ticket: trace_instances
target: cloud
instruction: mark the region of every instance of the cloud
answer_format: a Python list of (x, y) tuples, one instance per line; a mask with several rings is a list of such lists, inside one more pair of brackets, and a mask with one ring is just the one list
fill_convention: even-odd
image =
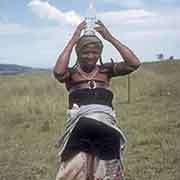
[(122, 25), (127, 24), (141, 23), (149, 20), (150, 19), (157, 17), (157, 14), (153, 12), (147, 11), (143, 9), (132, 9), (128, 10), (116, 11), (111, 11), (100, 13), (96, 16), (98, 17), (109, 24), (114, 25)]
[(132, 9), (136, 8), (140, 8), (144, 7), (144, 4), (142, 0), (132, 0), (134, 1), (130, 0), (104, 0), (104, 2), (109, 3), (115, 4), (119, 6), (129, 8), (134, 8)]
[(139, 31), (150, 30), (152, 31), (161, 30), (163, 31), (169, 29), (179, 29), (180, 27), (180, 21), (178, 20), (179, 14), (179, 10), (173, 10), (168, 12), (158, 11), (160, 12), (155, 11), (151, 11), (143, 9), (129, 9), (131, 10), (115, 11), (114, 11), (99, 13), (98, 16), (102, 21), (110, 27), (113, 27), (119, 29), (119, 31)]
[(0, 22), (7, 23), (9, 22), (7, 17), (3, 16), (5, 15), (0, 14)]
[(3, 63), (12, 63), (16, 64), (29, 65), (35, 67), (51, 67), (56, 62), (57, 57), (64, 47), (65, 44), (72, 34), (72, 29), (68, 26), (63, 27), (65, 28), (60, 28), (60, 26), (40, 27), (33, 27), (26, 26), (22, 24), (17, 24), (13, 22), (6, 23), (0, 22), (0, 41), (1, 39), (0, 48), (1, 53), (0, 62)]
[(102, 16), (102, 17), (107, 19), (108, 20), (110, 18), (116, 18), (115, 21), (116, 19), (123, 20), (132, 20), (144, 18), (151, 17), (155, 16), (155, 14), (151, 12), (147, 11), (143, 10), (145, 9), (140, 9), (136, 10), (137, 9), (133, 10), (115, 11), (110, 11), (98, 14), (100, 15), (98, 16)]
[(6, 35), (21, 35), (29, 32), (29, 29), (22, 25), (21, 24), (13, 23), (7, 22), (9, 23), (1, 22), (0, 20), (0, 36), (3, 35), (3, 36)]
[(67, 12), (63, 12), (50, 4), (47, 2), (39, 0), (32, 0), (28, 5), (36, 15), (37, 15), (41, 18), (48, 18), (48, 19), (56, 21), (63, 24), (66, 23), (64, 24), (76, 25), (80, 23), (82, 19), (76, 12), (72, 10)]

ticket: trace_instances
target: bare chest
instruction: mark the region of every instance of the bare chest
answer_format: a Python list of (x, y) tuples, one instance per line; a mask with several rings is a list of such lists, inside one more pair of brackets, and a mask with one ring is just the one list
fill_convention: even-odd
[(78, 72), (74, 72), (76, 73), (72, 74), (71, 78), (71, 82), (74, 84), (75, 82), (75, 84), (82, 81), (90, 81), (88, 80), (101, 81), (107, 83), (109, 83), (109, 79), (107, 74), (105, 73), (97, 72), (94, 76), (90, 75), (83, 75), (77, 71)]

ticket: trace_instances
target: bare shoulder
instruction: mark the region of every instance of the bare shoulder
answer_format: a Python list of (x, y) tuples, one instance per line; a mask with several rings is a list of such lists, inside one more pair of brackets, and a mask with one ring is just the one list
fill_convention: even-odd
[(113, 69), (113, 63), (106, 63), (99, 65), (99, 71), (103, 73), (103, 72), (109, 74), (107, 73), (111, 73)]
[(71, 76), (71, 75), (75, 73), (75, 68), (70, 67), (69, 66), (63, 74), (62, 73), (54, 72), (56, 71), (53, 72), (55, 77), (59, 82), (63, 83), (69, 80)]

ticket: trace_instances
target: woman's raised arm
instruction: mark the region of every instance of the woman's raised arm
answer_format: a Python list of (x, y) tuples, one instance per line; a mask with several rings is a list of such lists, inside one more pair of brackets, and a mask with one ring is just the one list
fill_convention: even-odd
[(97, 22), (98, 26), (96, 27), (96, 31), (100, 33), (103, 38), (111, 43), (118, 51), (122, 57), (124, 61), (125, 62), (116, 63), (114, 68), (117, 74), (121, 75), (122, 74), (127, 74), (137, 69), (141, 64), (138, 58), (133, 52), (133, 51), (123, 44), (110, 33), (101, 21), (98, 20)]
[(76, 44), (80, 37), (81, 33), (81, 31), (85, 28), (86, 24), (86, 22), (84, 21), (80, 23), (77, 27), (72, 37), (62, 52), (59, 56), (55, 65), (54, 70), (54, 74), (57, 75), (57, 74), (60, 75), (64, 75), (64, 74), (66, 71), (67, 70), (70, 59), (70, 56), (72, 52), (72, 50), (75, 44)]

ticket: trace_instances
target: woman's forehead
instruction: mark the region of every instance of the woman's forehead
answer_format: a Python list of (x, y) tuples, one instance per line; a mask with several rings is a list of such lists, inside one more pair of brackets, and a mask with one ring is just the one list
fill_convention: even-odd
[(99, 49), (100, 51), (100, 46), (99, 48), (98, 44), (94, 43), (90, 43), (86, 45), (82, 48), (82, 50), (89, 49)]

